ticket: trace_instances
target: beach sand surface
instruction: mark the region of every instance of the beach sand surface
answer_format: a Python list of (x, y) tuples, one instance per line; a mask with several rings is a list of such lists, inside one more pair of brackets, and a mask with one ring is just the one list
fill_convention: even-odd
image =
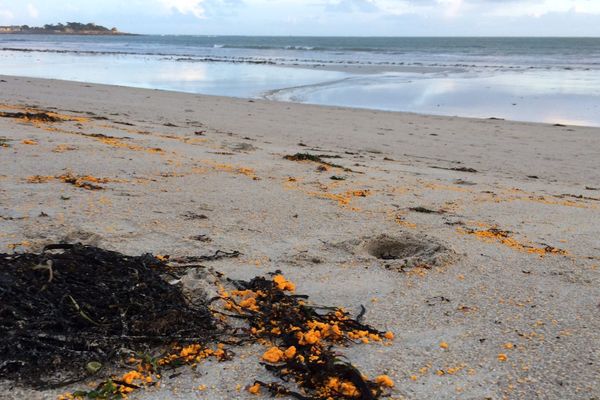
[[(56, 241), (83, 242), (134, 255), (149, 253), (175, 256), (212, 254), (215, 250), (240, 251), (241, 257), (205, 263), (232, 278), (249, 278), (279, 269), (316, 303), (341, 306), (358, 313), (362, 304), (367, 308), (365, 322), (395, 333), (393, 345), (369, 344), (343, 349), (345, 355), (371, 377), (385, 372), (396, 382), (392, 399), (595, 399), (600, 395), (600, 129), (422, 115), (207, 96), (40, 79), (0, 76), (0, 112), (51, 112), (60, 115), (59, 123), (0, 117), (0, 252), (38, 251)], [(239, 349), (233, 362), (206, 364), (172, 379), (163, 379), (161, 386), (131, 395), (130, 399), (257, 398), (243, 390), (256, 379), (273, 380), (258, 362), (264, 348), (258, 345)], [(0, 386), (0, 398), (49, 399), (72, 388), (42, 392), (21, 388), (6, 382)], [(64, 175), (78, 177), (103, 189), (90, 191), (65, 182)], [(324, 163), (284, 159), (299, 152), (320, 156)]]

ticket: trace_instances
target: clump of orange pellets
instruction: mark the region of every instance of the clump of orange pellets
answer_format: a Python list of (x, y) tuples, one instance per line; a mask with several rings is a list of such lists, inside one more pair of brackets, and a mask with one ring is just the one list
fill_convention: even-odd
[(236, 290), (227, 292), (223, 289), (219, 295), (225, 309), (236, 313), (236, 318), (244, 318), (249, 325), (246, 331), (256, 342), (264, 344), (266, 348), (260, 358), (266, 368), (281, 380), (276, 382), (256, 382), (246, 390), (257, 395), (262, 387), (274, 396), (287, 395), (318, 400), (343, 399), (376, 399), (395, 385), (388, 375), (381, 375), (371, 380), (362, 374), (339, 354), (332, 349), (332, 345), (341, 346), (365, 343), (381, 343), (392, 340), (395, 336), (390, 332), (382, 332), (362, 323), (341, 308), (322, 308), (309, 305), (304, 296), (295, 295), (296, 286), (278, 272), (269, 277), (258, 277), (248, 281), (232, 281)]

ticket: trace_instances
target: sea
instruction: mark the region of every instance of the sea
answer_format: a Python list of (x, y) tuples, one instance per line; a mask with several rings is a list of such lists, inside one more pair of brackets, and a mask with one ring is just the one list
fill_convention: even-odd
[(466, 37), (291, 37), (138, 35), (133, 36), (10, 35), (0, 35), (0, 74), (58, 79), (214, 95), (429, 114), (481, 118), (492, 118), (571, 125), (600, 126), (600, 38)]

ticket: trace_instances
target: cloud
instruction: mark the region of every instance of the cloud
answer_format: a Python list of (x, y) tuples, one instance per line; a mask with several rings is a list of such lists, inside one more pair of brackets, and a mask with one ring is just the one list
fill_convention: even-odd
[(367, 12), (377, 12), (388, 15), (400, 15), (413, 14), (430, 17), (435, 16), (450, 18), (456, 18), (468, 15), (481, 15), (500, 17), (517, 17), (522, 16), (537, 17), (553, 13), (573, 13), (596, 15), (600, 14), (600, 0), (329, 0), (323, 2), (326, 11), (344, 13)]
[(467, 0), (330, 0), (325, 3), (325, 10), (330, 12), (351, 13), (361, 12), (378, 13), (385, 15), (404, 15), (408, 14), (423, 15), (443, 15), (449, 17), (454, 17), (459, 15), (462, 10), (468, 6)]
[(464, 1), (462, 0), (438, 0), (438, 2), (441, 6), (445, 7), (445, 16), (451, 18), (459, 16), (461, 12), (464, 5)]
[(214, 16), (222, 16), (231, 15), (235, 13), (237, 7), (244, 5), (243, 0), (158, 0), (160, 5), (170, 11), (175, 11), (184, 15), (192, 15), (198, 18), (203, 19)]
[(199, 18), (205, 18), (205, 10), (203, 6), (202, 7), (203, 0), (159, 0), (159, 2), (166, 8), (171, 11), (175, 10), (176, 11), (182, 14), (191, 14)]
[(373, 12), (381, 10), (376, 4), (375, 0), (341, 0), (326, 4), (326, 11), (335, 12)]
[(207, 18), (218, 17), (222, 17), (236, 15), (238, 12), (240, 7), (245, 6), (245, 2), (242, 0), (204, 0), (202, 4)]
[(558, 13), (572, 13), (596, 15), (600, 15), (600, 1), (594, 0), (539, 0), (517, 1), (509, 1), (505, 4), (501, 3), (497, 0), (488, 0), (486, 1), (497, 5), (487, 12), (487, 15), (502, 17), (517, 17), (521, 16), (540, 17), (547, 14)]
[(4, 9), (0, 9), (0, 21), (9, 21), (13, 19), (14, 18), (14, 14), (9, 10)]
[(39, 17), (39, 13), (38, 9), (32, 4), (30, 2), (27, 6), (27, 10), (30, 17), (35, 19)]

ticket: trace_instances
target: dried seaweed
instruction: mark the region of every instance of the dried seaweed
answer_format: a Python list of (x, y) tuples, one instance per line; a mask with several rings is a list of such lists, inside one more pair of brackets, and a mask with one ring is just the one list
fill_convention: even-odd
[(474, 173), (478, 173), (478, 171), (476, 169), (467, 167), (455, 167), (453, 168), (449, 168), (450, 170), (462, 172)]
[(408, 208), (412, 211), (420, 213), (431, 214), (441, 214), (445, 212), (441, 210), (435, 210), (429, 209), (425, 207), (419, 206), (415, 207)]
[(288, 155), (284, 156), (284, 159), (292, 161), (310, 161), (319, 163), (323, 163), (324, 161), (319, 156), (307, 153), (297, 153), (293, 155)]
[(47, 113), (39, 112), (41, 113), (35, 113), (25, 112), (27, 113), (19, 112), (0, 112), (0, 117), (5, 118), (9, 118), (22, 119), (31, 121), (46, 122), (59, 122), (63, 120), (58, 117), (51, 115)]
[[(337, 168), (344, 168), (342, 166), (328, 162), (322, 159), (327, 156), (318, 156), (313, 154), (307, 153), (297, 153), (293, 155), (287, 155), (283, 158), (290, 161), (310, 161), (324, 165)], [(335, 158), (340, 158), (339, 156)]]
[[(0, 369), (0, 374), (4, 377), (38, 387), (47, 387), (79, 379), (86, 375), (85, 367), (90, 361), (103, 363), (115, 358), (119, 349), (143, 350), (153, 346), (171, 343), (176, 340), (207, 339), (216, 329), (213, 317), (204, 303), (189, 304), (180, 289), (167, 283), (159, 272), (165, 265), (151, 255), (132, 257), (90, 246), (76, 245), (51, 245), (40, 254), (0, 255)], [(54, 373), (58, 371), (65, 373), (58, 381)]]
[(431, 168), (447, 170), (454, 171), (472, 173), (478, 173), (479, 171), (473, 168), (467, 167), (453, 167), (447, 168), (449, 167), (432, 166)]

